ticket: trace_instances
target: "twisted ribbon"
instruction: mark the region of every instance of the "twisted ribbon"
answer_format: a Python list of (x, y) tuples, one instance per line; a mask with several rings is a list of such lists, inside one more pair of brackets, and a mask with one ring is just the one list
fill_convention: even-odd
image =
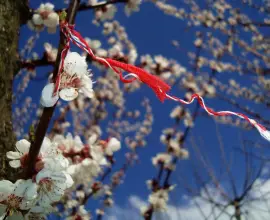
[[(60, 79), (61, 72), (63, 69), (64, 60), (70, 47), (70, 41), (89, 54), (92, 60), (97, 62), (111, 69), (119, 75), (120, 80), (124, 83), (130, 83), (137, 79), (149, 86), (155, 93), (161, 102), (164, 102), (165, 99), (169, 99), (187, 105), (193, 103), (194, 100), (197, 99), (200, 105), (209, 115), (216, 116), (223, 116), (234, 115), (247, 121), (256, 128), (262, 137), (269, 141), (270, 141), (270, 133), (265, 127), (258, 123), (254, 120), (241, 113), (234, 112), (230, 111), (219, 111), (217, 112), (210, 108), (206, 106), (204, 101), (202, 97), (197, 94), (193, 94), (189, 101), (184, 100), (174, 96), (170, 96), (167, 92), (172, 88), (159, 78), (157, 76), (153, 75), (142, 69), (132, 65), (124, 63), (108, 58), (99, 57), (95, 55), (87, 43), (81, 35), (74, 29), (74, 25), (71, 25), (64, 21), (61, 25), (61, 30), (66, 37), (67, 42), (61, 54), (61, 59), (58, 76), (56, 81), (55, 92), (56, 94), (59, 89)], [(122, 71), (130, 72), (125, 76), (123, 76)]]

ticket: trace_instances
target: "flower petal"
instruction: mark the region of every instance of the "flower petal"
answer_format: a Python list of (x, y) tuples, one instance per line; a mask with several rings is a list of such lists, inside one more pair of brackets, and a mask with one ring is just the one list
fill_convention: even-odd
[(57, 135), (54, 136), (53, 141), (53, 142), (57, 142), (55, 143), (59, 144), (64, 140), (65, 140), (64, 136), (62, 135), (57, 134)]
[(37, 197), (37, 184), (32, 182), (32, 181), (30, 178), (27, 183), (28, 185), (28, 187), (25, 193), (25, 198), (28, 200), (32, 200)]
[(0, 183), (0, 202), (4, 200), (13, 192), (15, 187), (13, 183), (7, 180), (1, 180)]
[(50, 3), (47, 3), (43, 4), (43, 9), (49, 12), (53, 11), (54, 7), (54, 4)]
[(32, 181), (30, 179), (30, 182), (26, 180), (20, 179), (16, 181), (14, 185), (15, 185), (15, 188), (13, 193), (17, 196), (20, 197), (24, 197), (25, 193), (27, 189), (30, 185)]
[(55, 171), (57, 172), (66, 170), (68, 167), (69, 163), (68, 159), (67, 159), (61, 155), (59, 155), (55, 157), (45, 158), (43, 159), (44, 165), (45, 168), (51, 170), (51, 171)]
[(66, 178), (66, 183), (65, 181), (66, 187), (66, 188), (70, 188), (74, 183), (73, 179), (72, 178), (69, 174), (65, 174)]
[(94, 93), (93, 89), (85, 86), (81, 88), (81, 90), (84, 95), (89, 98), (93, 98), (94, 97)]
[(31, 146), (30, 142), (25, 139), (23, 139), (19, 141), (15, 144), (17, 145), (15, 145), (19, 152), (22, 152), (20, 153), (24, 154), (29, 152), (30, 144)]
[(67, 181), (66, 180), (65, 172), (54, 172), (53, 174), (52, 172), (51, 178), (58, 183), (63, 184)]
[(60, 98), (64, 100), (65, 101), (71, 101), (75, 99), (76, 97), (77, 99), (78, 93), (75, 88), (65, 88), (61, 90), (59, 94)]
[(97, 140), (98, 139), (98, 135), (94, 133), (94, 134), (89, 137), (88, 142), (89, 145), (93, 145)]
[(121, 145), (120, 141), (115, 138), (111, 138), (108, 143), (107, 148), (111, 149), (112, 152), (118, 151), (121, 147)]
[(39, 172), (38, 173), (36, 177), (36, 182), (39, 183), (42, 179), (47, 178), (51, 178), (52, 172), (52, 171), (45, 169), (43, 169)]
[(50, 148), (52, 144), (49, 138), (45, 137), (44, 137), (41, 148), (40, 153), (43, 154), (47, 152)]
[(67, 170), (67, 173), (71, 175), (74, 175), (76, 173), (78, 165), (74, 165), (76, 164), (69, 166)]
[(59, 23), (59, 15), (56, 13), (54, 12), (49, 14), (47, 19), (44, 20), (44, 25), (50, 28), (55, 28)]
[(36, 25), (42, 25), (43, 24), (43, 20), (41, 16), (38, 14), (34, 14), (32, 18), (32, 20), (35, 26)]
[(64, 191), (60, 189), (56, 191), (54, 192), (56, 193), (52, 193), (48, 194), (49, 200), (52, 202), (50, 203), (54, 202), (59, 201), (64, 194)]
[(14, 168), (18, 168), (21, 167), (21, 163), (20, 160), (13, 160), (9, 162), (9, 165)]
[(68, 74), (72, 76), (76, 74), (80, 79), (81, 77), (82, 76), (87, 75), (88, 71), (87, 70), (88, 66), (86, 62), (86, 57), (82, 56), (76, 52), (69, 52), (66, 57), (64, 63), (64, 69)]
[(9, 151), (6, 153), (7, 158), (12, 159), (18, 159), (22, 156), (21, 155), (19, 152)]
[(36, 214), (40, 213), (41, 214), (50, 213), (56, 210), (52, 207), (52, 206), (48, 204), (46, 207), (40, 206), (35, 206), (30, 209), (30, 212), (33, 213), (38, 213)]
[(54, 86), (55, 88), (54, 83), (50, 83), (48, 84), (43, 88), (41, 98), (41, 104), (45, 107), (51, 107), (55, 105), (59, 98), (58, 94), (57, 94), (54, 96), (53, 97)]
[[(41, 194), (41, 197), (39, 201), (39, 205), (43, 207), (47, 207), (51, 205), (52, 202), (56, 201), (58, 200), (54, 200), (54, 201), (51, 199), (51, 193), (43, 192), (43, 194)], [(59, 196), (60, 197), (59, 199), (59, 201), (61, 197)]]

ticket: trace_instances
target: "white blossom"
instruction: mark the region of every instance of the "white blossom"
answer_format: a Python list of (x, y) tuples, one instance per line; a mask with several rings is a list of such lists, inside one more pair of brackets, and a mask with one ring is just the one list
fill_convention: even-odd
[(108, 156), (112, 156), (114, 152), (118, 151), (119, 149), (120, 151), (121, 145), (120, 141), (115, 138), (111, 138), (107, 144), (106, 148), (105, 149), (105, 154), (110, 155)]
[(7, 213), (10, 214), (20, 209), (25, 210), (29, 209), (35, 204), (35, 200), (37, 196), (37, 187), (36, 183), (33, 183), (31, 179), (26, 180), (18, 179), (14, 184), (11, 182), (7, 180), (1, 180), (0, 183), (0, 203), (4, 205), (6, 207), (6, 211), (0, 218), (5, 216)]
[(80, 56), (78, 53), (74, 52), (69, 52), (66, 57), (64, 61), (64, 71), (61, 75), (61, 81), (60, 90), (61, 88), (59, 95), (63, 100), (69, 101), (73, 100), (78, 96), (79, 92), (83, 93), (86, 97), (92, 98), (94, 93), (92, 88), (93, 84), (91, 79), (91, 75), (88, 70), (88, 66), (86, 62), (86, 57), (84, 56)]
[(138, 12), (139, 10), (139, 5), (141, 4), (142, 0), (128, 0), (125, 6), (125, 12), (128, 17), (132, 12)]
[(73, 152), (77, 152), (81, 151), (84, 147), (84, 145), (79, 136), (75, 136), (74, 139), (71, 133), (68, 133), (65, 138), (63, 135), (55, 135), (53, 139), (53, 143), (54, 142), (57, 144), (59, 149), (64, 152), (68, 152), (72, 151)]
[(165, 68), (169, 66), (169, 61), (164, 57), (160, 55), (154, 57), (155, 62), (161, 66), (161, 68)]
[(94, 160), (100, 165), (107, 165), (108, 163), (105, 157), (105, 155), (103, 147), (99, 144), (97, 142), (97, 136), (98, 135), (94, 134), (88, 138), (88, 143), (90, 150), (90, 157)]
[(84, 184), (87, 185), (91, 182), (92, 182), (94, 178), (98, 176), (102, 170), (100, 164), (96, 161), (92, 159), (88, 158), (85, 158), (81, 163), (75, 164), (72, 165), (68, 167), (67, 171), (72, 177), (76, 183)]
[(30, 148), (30, 142), (25, 139), (23, 139), (21, 140), (16, 142), (15, 146), (16, 150), (17, 151), (8, 151), (6, 155), (8, 159), (11, 159), (10, 163), (9, 161), (10, 166), (14, 168), (18, 168), (25, 165), (21, 162), (23, 162), (23, 160), (28, 153)]
[(172, 118), (181, 118), (182, 115), (183, 117), (184, 110), (182, 106), (177, 106), (171, 111), (170, 116)]
[(169, 151), (175, 156), (181, 159), (188, 159), (189, 157), (189, 153), (186, 149), (182, 148), (178, 142), (174, 140), (170, 140), (169, 145)]
[[(48, 32), (51, 33), (55, 33), (56, 29), (56, 28), (59, 24), (59, 16), (54, 10), (54, 5), (50, 3), (44, 3), (46, 4), (41, 4), (40, 6), (35, 12), (32, 18), (31, 22), (34, 27), (36, 26), (41, 27), (39, 26), (44, 26), (48, 28)], [(30, 26), (31, 28), (31, 25)]]
[(167, 207), (167, 203), (169, 199), (168, 192), (169, 191), (161, 189), (151, 194), (150, 195), (148, 199), (149, 203), (152, 205), (154, 210), (157, 211), (166, 211)]
[(171, 162), (172, 158), (170, 154), (166, 153), (161, 153), (157, 154), (154, 158), (153, 156), (152, 161), (153, 165), (157, 166), (158, 165), (162, 163), (162, 164), (167, 165)]
[(95, 50), (100, 48), (101, 46), (101, 42), (98, 40), (93, 40), (89, 38), (85, 38), (85, 40), (88, 44), (91, 49), (95, 49)]
[(44, 168), (54, 171), (65, 171), (67, 168), (69, 164), (68, 160), (63, 156), (61, 152), (60, 152), (56, 143), (51, 142), (49, 138), (45, 137), (40, 151), (40, 155), (42, 163)]
[(39, 193), (38, 202), (40, 206), (45, 207), (50, 206), (50, 204), (54, 202), (59, 201), (64, 194), (65, 190), (69, 188), (73, 185), (73, 181), (70, 175), (63, 171), (56, 171), (45, 169), (43, 169), (38, 173), (36, 177), (36, 181), (39, 187)]
[(95, 14), (96, 20), (101, 21), (112, 20), (114, 18), (116, 11), (117, 13), (117, 8), (113, 5), (106, 5), (106, 7), (102, 10), (97, 10)]

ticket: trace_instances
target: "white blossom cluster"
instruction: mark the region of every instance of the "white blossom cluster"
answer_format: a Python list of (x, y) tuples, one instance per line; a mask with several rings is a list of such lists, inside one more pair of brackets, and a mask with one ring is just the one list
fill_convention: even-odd
[[(261, 93), (261, 88), (255, 85), (255, 84), (251, 87), (242, 86), (233, 79), (230, 79), (227, 83), (223, 83), (220, 81), (216, 79), (213, 80), (213, 85), (217, 88), (222, 92), (224, 92), (228, 95), (234, 96), (236, 98), (242, 98), (248, 100), (253, 101), (256, 103), (266, 103), (268, 102), (266, 97)], [(270, 89), (270, 81), (265, 79), (264, 77), (260, 77), (258, 83), (267, 90), (268, 90), (268, 86)]]
[[(64, 194), (66, 189), (70, 188), (73, 184), (73, 181), (71, 177), (67, 172), (69, 164), (68, 160), (64, 157), (58, 149), (57, 143), (52, 142), (47, 138), (45, 137), (37, 160), (35, 164), (35, 174), (31, 179), (23, 180), (25, 179), (20, 179), (13, 183), (7, 180), (0, 181), (0, 202), (4, 205), (5, 211), (1, 217), (10, 216), (15, 212), (28, 211), (28, 216), (43, 215), (52, 211), (53, 211), (52, 203), (59, 201)], [(7, 158), (11, 160), (9, 163), (11, 167), (24, 169), (27, 165), (29, 149), (30, 149), (30, 143), (25, 138), (16, 143), (16, 151), (11, 151), (7, 152)]]
[[(61, 135), (55, 135), (54, 140), (58, 142), (58, 147), (65, 157), (70, 161), (70, 165), (67, 170), (67, 171), (72, 177), (75, 183), (73, 188), (70, 189), (61, 200), (65, 210), (64, 215), (71, 219), (81, 218), (84, 219), (91, 219), (90, 214), (83, 207), (90, 195), (94, 198), (100, 198), (101, 196), (105, 196), (104, 205), (109, 206), (113, 205), (111, 187), (97, 180), (97, 177), (102, 175), (106, 169), (110, 169), (114, 162), (114, 153), (120, 150), (121, 144), (116, 138), (110, 138), (107, 140), (100, 140), (96, 134), (92, 134), (88, 139), (87, 144), (83, 144), (79, 136), (72, 137), (71, 133), (66, 135), (68, 136), (65, 137)], [(119, 183), (120, 176), (118, 175), (112, 176), (114, 184)], [(77, 209), (76, 213), (73, 212)]]
[(56, 29), (59, 24), (59, 16), (54, 10), (54, 5), (50, 3), (46, 3), (44, 4), (42, 3), (39, 7), (34, 13), (31, 20), (28, 21), (28, 27), (33, 30), (41, 30), (45, 27), (47, 27), (48, 32), (51, 33), (55, 33), (56, 31)]
[(202, 75), (195, 77), (194, 76), (192, 73), (188, 72), (185, 76), (182, 77), (180, 86), (186, 90), (187, 90), (185, 96), (187, 100), (190, 100), (192, 94), (196, 93), (202, 96), (215, 97), (216, 92), (216, 88), (213, 86), (209, 80), (209, 78), (207, 75), (203, 76)]
[[(167, 209), (167, 204), (169, 200), (169, 192), (173, 190), (174, 188), (174, 186), (172, 186), (166, 189), (160, 189), (156, 191), (151, 193), (148, 198), (148, 201), (152, 206), (155, 212), (156, 211), (166, 211)], [(142, 214), (144, 214), (143, 212), (144, 208), (142, 206)]]
[(108, 55), (106, 56), (109, 56), (115, 59), (122, 60), (128, 63), (133, 64), (134, 64), (137, 58), (138, 54), (137, 55), (137, 50), (134, 44), (130, 39), (129, 41), (128, 35), (126, 31), (124, 26), (123, 26), (117, 21), (108, 22), (110, 21), (103, 23), (103, 33), (107, 38), (108, 36), (108, 42), (111, 46), (111, 47), (108, 51)]
[[(36, 216), (42, 217), (48, 213), (54, 211), (52, 204), (61, 200), (67, 189), (71, 190), (72, 185), (77, 186), (80, 184), (87, 186), (92, 183), (89, 193), (93, 192), (95, 195), (102, 194), (108, 191), (105, 186), (99, 184), (93, 180), (103, 172), (103, 167), (109, 167), (113, 162), (113, 154), (120, 149), (121, 145), (119, 141), (115, 138), (111, 138), (107, 141), (98, 140), (97, 135), (92, 135), (85, 146), (78, 135), (74, 137), (69, 133), (66, 137), (59, 135), (55, 135), (52, 142), (47, 138), (44, 139), (38, 158), (35, 164), (35, 172), (32, 179), (25, 180), (21, 179), (13, 183), (7, 180), (0, 181), (0, 202), (4, 205), (5, 211), (1, 217), (9, 216), (16, 212), (27, 210), (29, 218)], [(25, 138), (16, 143), (16, 151), (11, 151), (7, 152), (7, 158), (10, 159), (10, 167), (23, 169), (27, 168), (28, 155), (30, 147), (30, 143)], [(83, 206), (79, 206), (80, 213), (76, 213), (82, 217), (82, 215), (89, 216), (89, 213), (85, 211)], [(84, 198), (86, 192), (82, 191), (77, 191), (77, 197)]]
[[(153, 212), (167, 211), (167, 207), (169, 199), (169, 192), (175, 188), (175, 185), (169, 184), (167, 177), (164, 179), (166, 179), (162, 185), (161, 181), (162, 177), (162, 173), (169, 173), (174, 171), (176, 167), (176, 160), (184, 160), (189, 158), (189, 152), (183, 146), (183, 133), (178, 131), (172, 128), (164, 129), (162, 135), (160, 136), (160, 140), (166, 147), (166, 152), (159, 153), (154, 157), (152, 157), (152, 163), (155, 167), (159, 169), (157, 177), (146, 181), (148, 188), (152, 191), (148, 198), (149, 206), (141, 208), (141, 214), (146, 218)], [(170, 116), (176, 120), (179, 124), (179, 120), (184, 117), (184, 109), (178, 105), (172, 112)]]
[(103, 167), (107, 167), (111, 165), (111, 161), (107, 161), (113, 156), (113, 154), (120, 149), (121, 145), (119, 141), (115, 138), (110, 138), (109, 141), (104, 141), (98, 140), (98, 136), (95, 134), (89, 137), (87, 145), (84, 145), (79, 137), (79, 136), (72, 137), (69, 133), (65, 139), (62, 135), (56, 135), (53, 139), (59, 143), (59, 147), (65, 156), (69, 159), (71, 164), (68, 168), (67, 172), (72, 176), (76, 184), (83, 184), (87, 185), (93, 182), (97, 176), (101, 174), (103, 170)]
[(53, 96), (53, 93), (55, 86), (52, 82), (43, 88), (41, 101), (42, 105), (46, 107), (50, 107), (54, 105), (60, 97), (62, 99), (66, 101), (71, 101), (78, 97), (80, 91), (83, 95), (91, 99), (94, 95), (93, 88), (92, 90), (93, 84), (91, 78), (91, 74), (89, 70), (88, 71), (88, 66), (86, 61), (86, 57), (80, 55), (76, 52), (68, 52), (68, 53), (64, 61), (64, 65), (63, 70), (60, 74), (61, 79), (60, 82), (59, 94)]
[[(165, 57), (161, 55), (151, 56), (148, 54), (140, 56), (140, 66), (150, 73), (158, 76), (162, 79), (166, 81), (171, 85), (173, 85), (179, 78), (184, 76), (185, 75), (187, 71), (185, 67), (181, 66), (179, 63), (172, 59), (168, 59)], [(141, 84), (139, 81), (136, 81), (131, 84), (126, 84), (125, 86), (125, 90), (127, 91), (132, 92), (140, 88)]]

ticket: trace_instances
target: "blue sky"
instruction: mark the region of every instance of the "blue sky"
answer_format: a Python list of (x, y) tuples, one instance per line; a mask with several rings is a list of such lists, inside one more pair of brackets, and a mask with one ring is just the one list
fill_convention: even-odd
[[(196, 52), (193, 43), (195, 36), (195, 29), (186, 31), (186, 22), (166, 15), (151, 3), (146, 2), (141, 5), (139, 13), (135, 13), (128, 17), (124, 14), (123, 5), (117, 5), (118, 10), (116, 18), (126, 29), (130, 40), (136, 45), (139, 55), (146, 54), (157, 55), (162, 54), (163, 56), (177, 60), (180, 64), (191, 70), (192, 66), (189, 62), (186, 50)], [(239, 189), (243, 180), (244, 161), (243, 156), (235, 151), (235, 147), (241, 147), (241, 140), (250, 140), (269, 145), (257, 132), (256, 130), (246, 131), (231, 126), (220, 124), (216, 124), (213, 118), (207, 116), (197, 117), (195, 125), (185, 143), (185, 147), (191, 151), (190, 161), (181, 161), (178, 163), (179, 169), (175, 171), (171, 180), (172, 184), (176, 183), (179, 185), (173, 193), (173, 205), (177, 206), (189, 204), (188, 200), (182, 199), (186, 192), (179, 183), (179, 179), (184, 176), (190, 184), (194, 184), (191, 171), (193, 162), (198, 164), (197, 171), (205, 175), (206, 171), (197, 161), (192, 149), (192, 139), (194, 139), (201, 152), (206, 155), (217, 173), (223, 166), (219, 149), (219, 141), (217, 137), (217, 129), (224, 145), (226, 155), (234, 161), (231, 165), (233, 174)], [(141, 89), (133, 94), (126, 94), (127, 104), (127, 108), (132, 109), (140, 109), (140, 103), (144, 97), (149, 97), (154, 114), (154, 119), (153, 132), (147, 139), (147, 147), (139, 151), (140, 162), (136, 165), (128, 170), (124, 183), (115, 190), (114, 198), (117, 205), (114, 214), (120, 209), (124, 207), (131, 201), (137, 204), (143, 204), (147, 199), (150, 192), (147, 188), (145, 182), (155, 176), (157, 171), (151, 163), (151, 159), (156, 153), (165, 151), (165, 147), (160, 143), (159, 139), (162, 129), (172, 126), (174, 122), (169, 116), (170, 110), (178, 104), (169, 100), (162, 103), (157, 99), (152, 91), (146, 86), (142, 86)], [(83, 36), (104, 41), (100, 28), (95, 26), (91, 22), (93, 15), (93, 11), (86, 11), (78, 14), (76, 21), (76, 28)], [(38, 40), (34, 51), (38, 53), (42, 56), (43, 50), (43, 43), (48, 42), (57, 47), (58, 43), (58, 34), (52, 35), (42, 32)], [(46, 84), (46, 80), (33, 82), (32, 81), (24, 96), (30, 95), (38, 102), (42, 87)], [(236, 78), (239, 83), (249, 85), (252, 79), (250, 76), (244, 77), (239, 77), (237, 73), (223, 73), (217, 76), (218, 80), (226, 81), (231, 78)], [(217, 110), (237, 110), (226, 103), (215, 98), (213, 99), (206, 98), (206, 102), (211, 107)], [(248, 105), (266, 118), (270, 119), (266, 108), (261, 104), (256, 105), (248, 103)], [(33, 33), (28, 30), (27, 27), (23, 27), (21, 33), (20, 46), (22, 47), (26, 41)], [(117, 153), (117, 163), (119, 168), (124, 161), (124, 150)], [(170, 44), (172, 40), (178, 40), (185, 50), (178, 50)], [(44, 76), (52, 67), (37, 69), (37, 76)], [(185, 92), (177, 88), (173, 88), (172, 93), (180, 98), (184, 96)], [(242, 8), (251, 16), (256, 20), (260, 20), (262, 16), (253, 14), (249, 9)], [(93, 207), (98, 207), (100, 202), (91, 200), (88, 207), (93, 211)], [(42, 1), (37, 0), (35, 1), (29, 1), (32, 7), (37, 8)], [(63, 7), (62, 1), (55, 1), (49, 1), (54, 3), (57, 8)], [(225, 187), (228, 183), (228, 176), (221, 179)], [(182, 4), (175, 1), (169, 1), (180, 7)], [(261, 152), (268, 156), (267, 149), (262, 149)], [(193, 111), (195, 104), (186, 107)], [(98, 77), (99, 72), (94, 72), (94, 77)], [(178, 130), (182, 130), (185, 128), (181, 125)]]

